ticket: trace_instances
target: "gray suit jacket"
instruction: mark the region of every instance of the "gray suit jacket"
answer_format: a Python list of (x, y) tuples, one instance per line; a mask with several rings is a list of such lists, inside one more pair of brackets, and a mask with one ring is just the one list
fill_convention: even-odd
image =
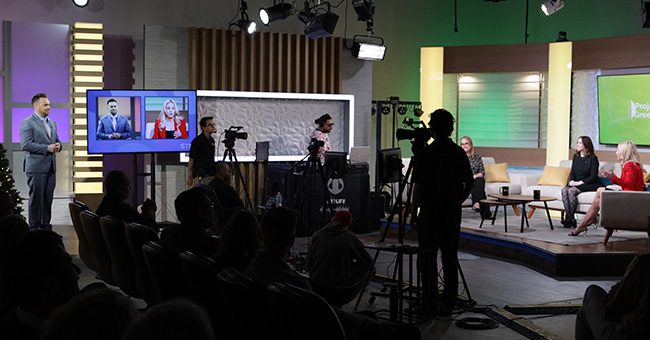
[(21, 148), (25, 152), (24, 171), (27, 173), (47, 173), (52, 169), (56, 172), (56, 159), (55, 154), (48, 152), (47, 148), (49, 144), (60, 143), (57, 132), (56, 124), (53, 120), (49, 119), (51, 128), (51, 137), (48, 137), (46, 128), (41, 120), (33, 113), (21, 122), (20, 131)]

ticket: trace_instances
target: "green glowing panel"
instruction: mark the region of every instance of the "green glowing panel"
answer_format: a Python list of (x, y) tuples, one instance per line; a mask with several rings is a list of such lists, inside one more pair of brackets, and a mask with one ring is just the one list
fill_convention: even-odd
[(636, 75), (625, 75), (603, 76), (598, 77), (599, 140), (601, 144), (616, 144), (625, 140), (632, 140), (638, 145), (650, 145), (650, 74), (640, 74)]

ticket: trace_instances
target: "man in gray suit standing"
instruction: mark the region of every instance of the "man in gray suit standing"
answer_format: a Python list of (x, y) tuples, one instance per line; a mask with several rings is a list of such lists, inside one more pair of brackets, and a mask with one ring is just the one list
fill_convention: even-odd
[(51, 108), (50, 102), (45, 93), (38, 93), (32, 97), (32, 104), (35, 112), (21, 122), (20, 130), (21, 148), (25, 153), (24, 170), (27, 176), (29, 189), (28, 218), (30, 230), (44, 229), (51, 230), (51, 210), (54, 190), (56, 183), (56, 153), (61, 151), (62, 147), (58, 136), (55, 122), (48, 118)]

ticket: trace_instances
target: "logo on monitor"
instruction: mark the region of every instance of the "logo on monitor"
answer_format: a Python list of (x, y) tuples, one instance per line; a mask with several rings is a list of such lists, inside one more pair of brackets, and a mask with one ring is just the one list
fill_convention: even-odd
[(630, 117), (635, 119), (650, 118), (650, 103), (641, 103), (631, 100), (630, 103)]

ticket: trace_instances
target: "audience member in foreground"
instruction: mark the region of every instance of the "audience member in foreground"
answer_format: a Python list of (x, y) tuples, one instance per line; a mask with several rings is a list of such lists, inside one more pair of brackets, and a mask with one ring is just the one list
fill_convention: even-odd
[[(235, 189), (231, 186), (232, 178), (232, 174), (229, 164), (222, 162), (220, 162), (215, 164), (215, 175), (209, 185), (214, 191), (224, 211), (230, 211), (244, 208), (243, 202), (239, 197)], [(231, 213), (225, 217), (225, 222), (233, 214)]]
[(5, 272), (4, 266), (5, 258), (13, 249), (19, 240), (28, 232), (29, 228), (28, 224), (22, 216), (15, 213), (15, 203), (7, 192), (0, 190), (0, 322), (4, 319), (7, 314), (13, 312), (15, 308), (15, 302), (12, 292), (6, 291), (3, 287), (2, 278)]
[(352, 222), (352, 216), (348, 210), (339, 210), (331, 222), (313, 234), (308, 252), (307, 267), (311, 280), (316, 282), (326, 287), (348, 287), (357, 284), (363, 284), (371, 268), (373, 260), (359, 239), (349, 229)]
[(564, 187), (561, 191), (565, 214), (565, 219), (561, 222), (566, 228), (578, 226), (574, 216), (578, 206), (578, 195), (583, 192), (595, 191), (604, 185), (598, 176), (599, 162), (598, 157), (595, 155), (592, 140), (587, 136), (579, 136), (576, 143), (575, 153), (572, 160), (572, 164), (570, 172), (568, 185)]
[[(250, 276), (257, 285), (264, 286), (277, 282), (288, 284), (311, 291), (313, 290), (307, 278), (299, 274), (284, 260), (292, 247), (295, 237), (295, 231), (298, 218), (295, 212), (287, 208), (279, 207), (271, 210), (263, 217), (261, 225), (263, 244), (262, 250), (258, 252), (245, 273)], [(399, 339), (403, 340), (414, 339), (420, 339), (419, 331), (415, 326), (396, 324), (378, 321), (363, 315), (348, 313), (338, 309), (334, 308), (349, 338), (374, 340), (389, 339)]]
[(172, 300), (156, 305), (150, 309), (137, 320), (126, 333), (122, 339), (125, 340), (210, 340), (215, 339), (215, 335), (207, 315), (203, 309), (188, 300), (181, 299), (177, 300)]
[(157, 230), (157, 226), (155, 220), (156, 207), (154, 202), (146, 198), (141, 207), (142, 212), (140, 213), (128, 204), (124, 202), (129, 196), (131, 188), (129, 179), (125, 173), (121, 171), (115, 170), (108, 173), (104, 181), (104, 186), (105, 194), (97, 209), (97, 213), (100, 217), (109, 216), (123, 221), (127, 223), (134, 222), (149, 226)]
[(577, 314), (575, 328), (575, 336), (577, 340), (598, 339), (650, 339), (650, 254), (643, 254), (635, 257), (629, 265), (623, 278), (607, 292), (602, 288), (596, 285), (590, 285), (585, 292), (582, 306)]
[(202, 256), (214, 257), (220, 243), (217, 238), (208, 234), (207, 230), (214, 225), (214, 203), (201, 187), (197, 186), (183, 192), (175, 199), (175, 209), (180, 225), (173, 225), (166, 228), (161, 232), (160, 240), (163, 245), (180, 252), (185, 251), (189, 251)]
[(460, 145), (467, 156), (472, 170), (474, 181), (474, 185), (471, 192), (472, 208), (474, 211), (479, 212), (483, 219), (487, 219), (491, 218), (491, 213), (488, 205), (480, 204), (480, 200), (486, 199), (485, 186), (485, 168), (481, 156), (475, 152), (472, 139), (468, 136), (462, 136)]
[[(618, 144), (616, 155), (621, 164), (622, 170), (620, 177), (614, 175), (613, 171), (603, 171), (600, 175), (611, 178), (612, 183), (621, 186), (623, 191), (645, 191), (645, 186), (643, 179), (643, 171), (641, 167), (640, 157), (638, 153), (636, 145), (631, 141), (626, 141)], [(600, 208), (601, 193), (606, 189), (602, 187), (597, 190), (591, 206), (580, 223), (568, 236), (576, 236), (583, 232), (586, 232), (589, 225), (597, 222)]]
[(103, 340), (119, 340), (137, 317), (137, 311), (128, 298), (121, 293), (105, 288), (101, 288), (78, 294), (67, 303), (56, 309), (44, 326), (41, 340), (82, 340), (86, 339)]
[(216, 259), (217, 266), (221, 269), (230, 268), (234, 268), (241, 272), (245, 271), (246, 267), (250, 264), (258, 249), (260, 244), (259, 235), (259, 225), (255, 216), (249, 210), (243, 210), (238, 212), (229, 219), (224, 228), (221, 239), (221, 244)]
[(55, 309), (69, 301), (79, 291), (77, 282), (80, 271), (72, 262), (71, 256), (65, 251), (61, 236), (51, 231), (40, 230), (30, 232), (21, 239), (13, 250), (7, 257), (3, 281), (5, 289), (14, 296), (17, 305), (16, 310), (5, 319), (0, 327), (0, 339), (38, 339), (44, 323)]

